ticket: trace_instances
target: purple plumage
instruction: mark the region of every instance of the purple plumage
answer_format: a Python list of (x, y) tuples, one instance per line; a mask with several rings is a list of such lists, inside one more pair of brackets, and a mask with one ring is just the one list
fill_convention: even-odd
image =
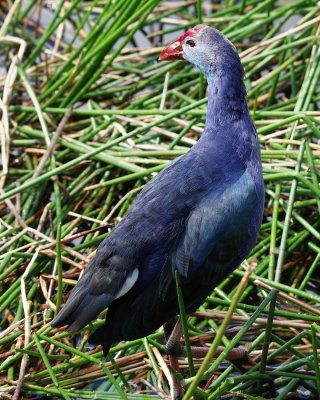
[(148, 335), (177, 314), (179, 310), (177, 300), (175, 282), (175, 270), (181, 275), (181, 287), (187, 312), (193, 312), (218, 284), (244, 260), (256, 242), (262, 219), (264, 192), (259, 147), (255, 128), (248, 112), (242, 66), (235, 48), (218, 30), (199, 24), (163, 50), (160, 56), (161, 60), (185, 59), (201, 69), (208, 79), (208, 109), (205, 129), (199, 141), (184, 155), (174, 161), (147, 184), (127, 214), (106, 239), (102, 242), (64, 307), (53, 321), (52, 326), (68, 325), (68, 330), (73, 331), (81, 329), (107, 307), (106, 324), (93, 333), (89, 342), (103, 345), (106, 352), (113, 342), (136, 339)]

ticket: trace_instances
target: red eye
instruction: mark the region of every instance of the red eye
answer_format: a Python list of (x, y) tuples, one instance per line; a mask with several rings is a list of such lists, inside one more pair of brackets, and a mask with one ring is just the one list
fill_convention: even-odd
[(191, 47), (195, 47), (196, 44), (195, 43), (193, 40), (190, 39), (186, 41), (186, 44), (190, 46)]

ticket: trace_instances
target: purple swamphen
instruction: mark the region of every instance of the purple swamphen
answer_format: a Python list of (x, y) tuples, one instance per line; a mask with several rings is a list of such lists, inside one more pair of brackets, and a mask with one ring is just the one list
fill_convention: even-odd
[(108, 307), (105, 325), (96, 330), (90, 337), (90, 343), (102, 345), (106, 355), (112, 343), (144, 337), (175, 317), (179, 311), (176, 292), (175, 271), (180, 274), (180, 284), (187, 313), (194, 312), (216, 286), (244, 260), (256, 242), (263, 215), (264, 191), (260, 154), (256, 131), (247, 107), (243, 68), (235, 47), (218, 31), (205, 25), (197, 25), (164, 49), (160, 55), (160, 60), (184, 59), (195, 65), (206, 75), (208, 82), (208, 108), (205, 128), (198, 142), (185, 154), (172, 162), (146, 185), (124, 218), (102, 242), (64, 307), (52, 322), (53, 327), (68, 325), (68, 331), (80, 330)]

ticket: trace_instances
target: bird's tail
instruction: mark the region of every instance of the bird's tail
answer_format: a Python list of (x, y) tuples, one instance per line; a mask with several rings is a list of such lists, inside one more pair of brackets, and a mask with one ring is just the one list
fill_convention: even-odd
[(98, 294), (99, 295), (91, 294), (88, 290), (87, 283), (84, 275), (71, 293), (70, 296), (65, 305), (51, 323), (51, 327), (59, 327), (68, 325), (67, 330), (71, 332), (77, 331), (81, 329), (99, 315), (99, 313), (109, 306), (112, 301), (114, 296), (106, 293)]

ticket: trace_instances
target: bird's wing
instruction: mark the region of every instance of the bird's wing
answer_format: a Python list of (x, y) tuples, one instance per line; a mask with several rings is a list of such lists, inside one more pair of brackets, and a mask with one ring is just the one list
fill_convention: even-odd
[[(192, 236), (197, 235), (197, 229), (201, 235), (210, 235), (205, 231), (213, 228), (206, 223), (197, 228), (197, 217), (196, 212), (190, 213), (205, 195), (210, 191), (216, 195), (222, 192), (243, 174), (244, 166), (237, 157), (226, 159), (218, 144), (208, 144), (209, 148), (195, 146), (189, 152), (172, 163), (149, 183), (132, 206), (125, 217), (100, 245), (94, 257), (71, 294), (66, 304), (52, 323), (53, 326), (69, 325), (69, 331), (79, 330), (96, 317), (116, 299), (126, 293), (137, 283), (142, 290), (159, 276), (167, 259), (167, 255), (171, 253), (173, 247), (177, 242), (189, 217), (188, 230), (185, 234), (184, 245), (181, 241), (177, 253), (177, 268), (185, 275), (190, 269), (185, 260), (190, 257), (195, 259), (199, 246)], [(147, 263), (148, 256), (152, 262)]]
[(197, 270), (209, 258), (211, 253), (214, 252), (215, 263), (215, 273), (219, 275), (219, 266), (224, 267), (224, 257), (229, 260), (231, 254), (219, 254), (220, 250), (233, 249), (235, 257), (241, 258), (241, 253), (246, 251), (243, 240), (251, 235), (249, 231), (252, 227), (252, 219), (255, 213), (257, 207), (258, 199), (256, 194), (254, 181), (250, 174), (246, 171), (238, 180), (218, 195), (214, 192), (210, 193), (190, 214), (183, 234), (171, 258), (172, 267), (177, 269), (182, 276), (187, 278)]
[(215, 286), (219, 284), (244, 258), (254, 243), (260, 223), (258, 204), (259, 200), (255, 190), (255, 184), (246, 170), (240, 178), (221, 193), (217, 195), (217, 191), (213, 191), (192, 210), (177, 241), (171, 249), (163, 267), (159, 268), (158, 275), (141, 290), (135, 285), (123, 298), (116, 301), (109, 308), (106, 320), (106, 325), (100, 328), (91, 336), (90, 341), (96, 344), (102, 343), (107, 344), (121, 340), (132, 340), (149, 334), (169, 319), (179, 312), (176, 296), (175, 269), (179, 271), (182, 276), (180, 283), (187, 312), (194, 311)]

